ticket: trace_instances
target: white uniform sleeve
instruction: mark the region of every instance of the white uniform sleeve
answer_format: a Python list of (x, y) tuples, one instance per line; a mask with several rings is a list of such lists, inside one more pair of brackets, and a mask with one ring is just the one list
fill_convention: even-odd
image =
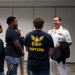
[(65, 35), (66, 37), (66, 41), (68, 42), (72, 42), (72, 41), (69, 31), (67, 30)]

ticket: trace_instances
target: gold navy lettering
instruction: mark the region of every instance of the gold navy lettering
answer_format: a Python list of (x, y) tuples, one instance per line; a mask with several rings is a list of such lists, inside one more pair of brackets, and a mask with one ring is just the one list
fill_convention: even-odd
[(32, 51), (40, 52), (44, 52), (44, 48), (40, 48), (30, 47), (29, 49)]

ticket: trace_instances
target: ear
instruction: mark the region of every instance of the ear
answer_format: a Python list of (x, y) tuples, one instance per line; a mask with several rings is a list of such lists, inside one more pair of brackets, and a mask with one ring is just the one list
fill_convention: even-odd
[(1, 27), (0, 29), (0, 33), (2, 33), (3, 29)]

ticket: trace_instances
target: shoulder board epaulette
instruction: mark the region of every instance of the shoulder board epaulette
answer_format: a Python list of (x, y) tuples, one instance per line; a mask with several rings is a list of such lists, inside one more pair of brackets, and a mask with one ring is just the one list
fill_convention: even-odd
[(67, 28), (63, 27), (62, 28), (62, 29), (67, 30), (69, 30)]

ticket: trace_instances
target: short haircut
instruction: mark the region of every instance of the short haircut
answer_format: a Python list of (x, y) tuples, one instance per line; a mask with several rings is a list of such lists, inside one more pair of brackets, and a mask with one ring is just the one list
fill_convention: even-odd
[(59, 16), (55, 16), (54, 18), (58, 18), (59, 21), (63, 21), (62, 20)]
[(43, 27), (44, 21), (43, 19), (39, 17), (40, 18), (35, 18), (33, 22), (35, 28), (38, 29), (38, 28), (41, 29)]
[(9, 16), (7, 19), (7, 21), (6, 21), (8, 25), (10, 25), (12, 21), (15, 21), (13, 20), (17, 18), (13, 16)]

